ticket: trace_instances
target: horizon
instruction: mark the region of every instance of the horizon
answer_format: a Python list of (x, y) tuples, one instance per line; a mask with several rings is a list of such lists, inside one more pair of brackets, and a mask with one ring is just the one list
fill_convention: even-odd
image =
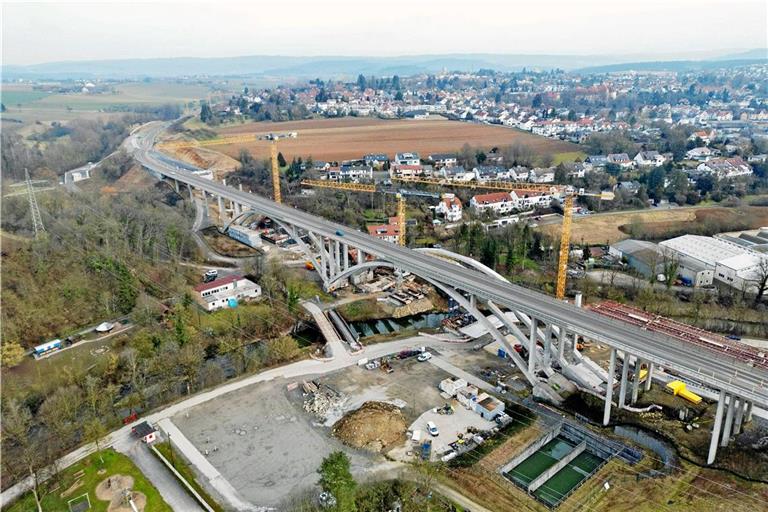
[[(359, 3), (348, 0), (331, 0), (321, 5), (307, 0), (294, 0), (269, 7), (272, 14), (267, 18), (261, 6), (236, 1), (187, 4), (169, 1), (148, 3), (11, 2), (3, 4), (3, 41), (2, 60), (4, 66), (31, 66), (51, 63), (126, 60), (175, 59), (221, 59), (260, 56), (315, 58), (404, 58), (435, 55), (505, 55), (583, 57), (591, 56), (673, 60), (694, 60), (725, 54), (766, 48), (768, 6), (762, 1), (683, 0), (670, 4), (657, 0), (635, 4), (595, 0), (587, 0), (576, 5), (562, 0), (509, 4), (495, 0), (487, 0), (471, 7), (429, 0), (413, 5), (403, 0), (388, 3), (386, 8), (361, 9)], [(433, 31), (437, 17), (435, 9), (439, 10), (439, 25), (446, 31)], [(611, 51), (606, 53), (606, 39), (612, 39)], [(125, 44), (138, 41), (152, 44)]]

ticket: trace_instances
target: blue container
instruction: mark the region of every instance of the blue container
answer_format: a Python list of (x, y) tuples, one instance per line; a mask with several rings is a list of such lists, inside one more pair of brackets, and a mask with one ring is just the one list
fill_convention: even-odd
[(506, 352), (503, 348), (499, 348), (497, 352), (498, 357), (502, 358), (506, 358), (507, 357), (507, 353)]
[(232, 297), (228, 299), (228, 307), (233, 308), (237, 307), (238, 303), (237, 299)]

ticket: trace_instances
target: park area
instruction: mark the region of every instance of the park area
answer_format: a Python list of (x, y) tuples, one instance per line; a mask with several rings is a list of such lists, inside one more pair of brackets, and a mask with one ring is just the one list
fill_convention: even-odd
[(446, 120), (387, 120), (375, 118), (346, 117), (335, 119), (318, 119), (284, 122), (262, 122), (225, 126), (215, 129), (220, 137), (236, 137), (253, 134), (255, 139), (251, 142), (241, 142), (210, 147), (236, 159), (241, 149), (246, 149), (256, 157), (268, 158), (270, 142), (255, 140), (258, 136), (270, 133), (297, 132), (298, 138), (280, 140), (279, 147), (286, 159), (311, 156), (314, 160), (335, 161), (347, 159), (358, 159), (369, 153), (385, 153), (391, 157), (397, 152), (416, 151), (426, 158), (430, 153), (443, 152), (458, 152), (464, 144), (486, 148), (523, 144), (529, 147), (538, 155), (551, 154), (556, 160), (572, 160), (583, 155), (577, 145), (535, 135), (508, 127)]
[[(110, 448), (91, 455), (63, 471), (44, 485), (41, 505), (43, 511), (72, 512), (132, 512), (131, 501), (138, 512), (168, 512), (172, 510), (163, 500), (158, 491), (126, 456), (118, 453)], [(34, 498), (31, 493), (26, 494), (7, 508), (3, 508), (4, 512), (25, 512), (37, 509)]]

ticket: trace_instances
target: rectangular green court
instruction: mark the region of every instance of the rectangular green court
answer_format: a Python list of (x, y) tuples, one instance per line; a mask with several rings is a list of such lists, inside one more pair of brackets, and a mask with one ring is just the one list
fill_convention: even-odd
[(575, 445), (565, 439), (560, 437), (556, 437), (508, 472), (505, 475), (525, 488), (535, 479), (555, 464), (573, 450)]
[(566, 466), (555, 474), (533, 493), (534, 496), (544, 503), (551, 507), (555, 507), (570, 491), (578, 486), (597, 469), (604, 460), (588, 452), (584, 451)]

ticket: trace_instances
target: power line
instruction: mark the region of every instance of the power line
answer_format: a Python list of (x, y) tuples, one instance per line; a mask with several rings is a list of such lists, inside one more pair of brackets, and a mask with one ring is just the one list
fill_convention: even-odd
[(28, 170), (25, 167), (25, 180), (27, 189), (30, 211), (33, 223), (33, 227), (35, 234), (35, 238), (39, 238), (41, 233), (45, 232), (45, 228), (43, 224), (39, 208), (35, 194), (34, 189)]

